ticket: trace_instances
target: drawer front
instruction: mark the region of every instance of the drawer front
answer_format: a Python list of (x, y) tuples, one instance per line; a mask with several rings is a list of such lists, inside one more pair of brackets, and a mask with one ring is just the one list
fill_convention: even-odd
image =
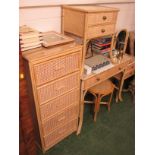
[(41, 119), (43, 121), (53, 115), (57, 113), (70, 106), (71, 105), (79, 104), (79, 89), (76, 89), (72, 91), (55, 99), (51, 101), (50, 101), (46, 104), (41, 105), (40, 109)]
[(129, 71), (125, 73), (124, 78), (125, 79), (126, 79), (134, 75), (134, 70), (129, 70)]
[(91, 26), (101, 24), (109, 24), (116, 23), (117, 16), (117, 12), (107, 12), (103, 13), (89, 13), (88, 16), (88, 26)]
[(97, 84), (115, 75), (120, 72), (125, 68), (125, 64), (122, 64), (118, 65), (114, 67), (113, 67), (110, 69), (109, 69), (102, 73), (94, 76), (84, 81), (84, 89), (88, 89)]
[(34, 65), (34, 74), (36, 81), (36, 85), (40, 85), (50, 81), (61, 77), (75, 71), (79, 70), (80, 66), (80, 52), (72, 54), (66, 56), (53, 59), (40, 64)]
[(49, 83), (43, 86), (37, 88), (37, 92), (39, 103), (40, 104), (42, 104), (49, 101), (50, 100), (51, 100), (75, 88), (79, 87), (79, 81), (80, 83), (79, 76), (79, 72), (77, 72), (72, 74), (71, 74), (68, 76), (60, 79), (54, 82)]
[(44, 137), (45, 136), (49, 134), (49, 133), (58, 127), (64, 124), (69, 122), (70, 120), (77, 119), (78, 117), (79, 107), (78, 109), (79, 105), (79, 104), (75, 105), (74, 105), (66, 109), (58, 114), (57, 114), (53, 117), (45, 121), (44, 122), (42, 126), (43, 130)]
[(66, 137), (68, 136), (73, 132), (77, 130), (77, 120), (74, 120), (69, 123), (63, 126), (58, 129), (57, 129), (47, 136), (44, 137), (44, 144), (47, 149), (50, 147), (51, 147), (56, 144), (62, 140)]
[(91, 27), (88, 28), (87, 37), (87, 38), (91, 39), (90, 38), (100, 37), (101, 36), (113, 34), (115, 30), (115, 24), (109, 24), (111, 25), (107, 25), (101, 26), (103, 25), (99, 26), (95, 26)]
[(135, 63), (131, 63), (130, 65), (129, 63), (126, 69), (126, 72), (131, 71), (129, 70), (133, 70), (134, 72), (135, 68)]

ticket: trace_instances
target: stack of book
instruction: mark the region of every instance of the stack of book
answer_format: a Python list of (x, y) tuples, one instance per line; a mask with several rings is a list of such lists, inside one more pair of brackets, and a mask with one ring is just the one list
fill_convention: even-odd
[(19, 30), (20, 48), (22, 52), (23, 51), (24, 51), (28, 50), (42, 46), (41, 43), (42, 45), (42, 34), (38, 31), (29, 27), (25, 25), (23, 26), (21, 26)]
[(108, 55), (110, 50), (111, 50), (111, 45), (112, 37), (110, 36), (106, 36), (108, 37), (104, 37), (92, 40), (92, 48), (93, 52), (99, 53), (104, 55)]

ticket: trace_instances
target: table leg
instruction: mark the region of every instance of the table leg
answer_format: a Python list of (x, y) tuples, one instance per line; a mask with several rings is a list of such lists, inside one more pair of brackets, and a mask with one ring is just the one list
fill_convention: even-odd
[(84, 100), (87, 90), (83, 91), (83, 89), (81, 95), (80, 108), (79, 121), (77, 132), (77, 136), (78, 135), (80, 134), (83, 122), (84, 108)]
[(117, 99), (120, 99), (118, 100), (123, 101), (122, 96), (122, 90), (124, 82), (124, 75), (125, 71), (123, 71), (122, 74), (121, 80), (119, 82), (119, 88), (118, 93), (117, 97), (118, 95)]

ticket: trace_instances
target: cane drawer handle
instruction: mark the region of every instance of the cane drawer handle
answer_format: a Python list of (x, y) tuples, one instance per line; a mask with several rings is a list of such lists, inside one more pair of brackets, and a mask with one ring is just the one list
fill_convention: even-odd
[(100, 78), (96, 78), (97, 81), (100, 81)]
[(105, 16), (103, 16), (102, 19), (105, 20), (108, 18)]
[(105, 31), (105, 29), (101, 29), (101, 32), (104, 33)]

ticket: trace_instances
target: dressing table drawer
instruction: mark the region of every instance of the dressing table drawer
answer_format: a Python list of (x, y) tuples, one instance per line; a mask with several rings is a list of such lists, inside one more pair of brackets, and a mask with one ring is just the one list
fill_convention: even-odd
[(129, 63), (126, 69), (126, 73), (127, 72), (131, 70), (135, 70), (135, 63), (131, 63), (130, 65)]
[(125, 73), (124, 78), (125, 79), (126, 79), (134, 75), (135, 71), (134, 73), (134, 70), (129, 70), (129, 71)]
[(88, 16), (88, 26), (92, 26), (100, 24), (109, 24), (116, 23), (117, 16), (117, 12), (106, 12), (102, 13), (89, 13)]
[(88, 28), (87, 37), (87, 38), (92, 39), (90, 38), (100, 37), (100, 36), (113, 34), (115, 30), (115, 24), (109, 24), (111, 25), (106, 25), (102, 26), (102, 25), (90, 27)]
[(92, 76), (94, 77), (89, 78), (84, 81), (84, 88), (85, 90), (90, 88), (95, 85), (101, 82), (102, 81), (103, 81), (113, 76), (114, 75), (115, 75), (120, 72), (122, 72), (125, 68), (125, 63), (121, 63), (123, 64), (118, 65), (107, 70), (99, 74)]

